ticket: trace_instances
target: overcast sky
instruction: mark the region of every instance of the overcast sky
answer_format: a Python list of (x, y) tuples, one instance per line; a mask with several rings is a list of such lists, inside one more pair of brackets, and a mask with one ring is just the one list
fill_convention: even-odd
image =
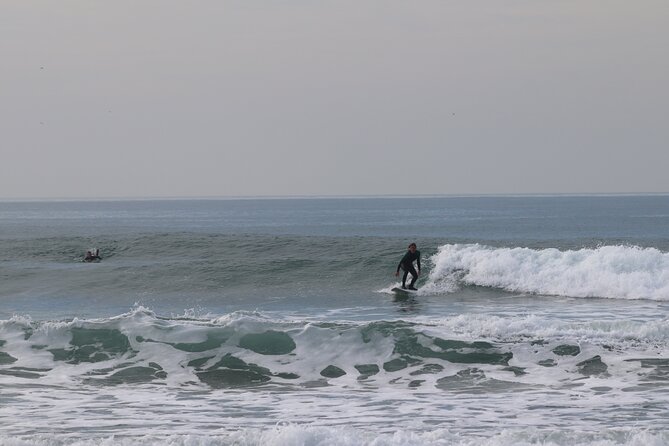
[(0, 198), (426, 194), (609, 193), (669, 192), (669, 0), (471, 0), (449, 1), (300, 0), (290, 1), (161, 0), (65, 1), (3, 0), (0, 6)]

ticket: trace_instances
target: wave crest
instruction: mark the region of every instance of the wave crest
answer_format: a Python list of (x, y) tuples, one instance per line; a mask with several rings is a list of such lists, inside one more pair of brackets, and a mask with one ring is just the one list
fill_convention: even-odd
[(579, 297), (602, 297), (607, 298), (669, 300), (669, 254), (654, 248), (643, 248), (635, 246), (606, 246), (563, 251), (556, 249), (498, 248), (475, 244), (448, 244), (441, 247), (431, 259), (434, 265), (429, 277), (426, 291), (437, 292), (451, 292), (459, 285), (471, 285), (498, 288), (513, 292)]

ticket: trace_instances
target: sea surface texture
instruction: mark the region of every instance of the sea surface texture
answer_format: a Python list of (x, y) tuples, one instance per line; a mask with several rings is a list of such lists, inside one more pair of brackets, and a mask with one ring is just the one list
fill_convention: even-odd
[[(528, 445), (663, 445), (669, 443), (669, 196), (556, 196), (550, 197), (481, 197), (15, 202), (0, 202), (0, 444), (7, 445)], [(394, 294), (396, 266), (411, 241), (423, 254), (417, 295)], [(101, 262), (82, 263), (86, 250), (100, 248)]]

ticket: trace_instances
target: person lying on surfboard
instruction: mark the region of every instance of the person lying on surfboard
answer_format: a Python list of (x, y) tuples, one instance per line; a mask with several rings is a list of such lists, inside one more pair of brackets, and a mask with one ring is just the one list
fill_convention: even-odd
[[(421, 267), (420, 262), (420, 251), (417, 250), (417, 246), (415, 243), (411, 243), (408, 247), (407, 253), (403, 256), (398, 265), (395, 276), (399, 276), (400, 267), (405, 271), (402, 280), (402, 289), (407, 289), (406, 284), (406, 280), (409, 273), (412, 275), (412, 279), (408, 288), (410, 290), (417, 290), (414, 286), (420, 272)], [(413, 264), (416, 260), (418, 269), (416, 270)]]
[(96, 249), (94, 254), (92, 250), (88, 250), (85, 255), (84, 262), (92, 262), (97, 260), (101, 260), (101, 258), (99, 254), (99, 249)]

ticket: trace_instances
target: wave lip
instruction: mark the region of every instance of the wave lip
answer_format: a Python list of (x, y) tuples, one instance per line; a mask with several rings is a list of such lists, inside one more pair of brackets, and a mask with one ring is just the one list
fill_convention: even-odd
[(498, 288), (513, 292), (578, 297), (598, 297), (603, 298), (669, 300), (669, 254), (654, 248), (643, 248), (635, 246), (605, 246), (562, 251), (554, 248), (536, 249), (518, 247), (510, 248), (498, 248), (475, 244), (448, 244), (441, 247), (431, 259), (434, 265), (427, 286), (434, 291), (444, 290), (450, 292), (459, 285), (471, 285)]

